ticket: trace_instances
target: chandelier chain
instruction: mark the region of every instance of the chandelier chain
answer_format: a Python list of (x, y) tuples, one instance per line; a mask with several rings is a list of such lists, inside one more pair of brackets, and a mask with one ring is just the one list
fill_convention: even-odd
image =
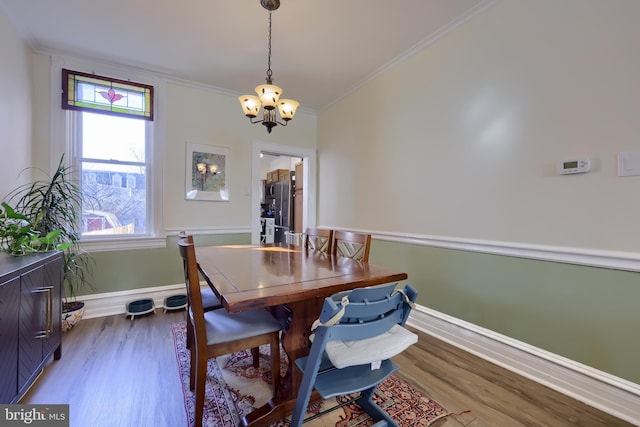
[(272, 31), (272, 13), (270, 9), (269, 11), (269, 21), (268, 42), (268, 63), (267, 76), (266, 80), (268, 84), (272, 84), (272, 80), (271, 59), (271, 45), (272, 35), (271, 37)]

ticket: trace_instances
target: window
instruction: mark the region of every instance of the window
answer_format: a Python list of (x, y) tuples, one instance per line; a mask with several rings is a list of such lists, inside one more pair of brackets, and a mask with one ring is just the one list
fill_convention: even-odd
[(70, 111), (74, 140), (72, 144), (74, 161), (78, 168), (80, 184), (83, 194), (82, 209), (83, 221), (82, 238), (109, 237), (137, 237), (153, 235), (153, 212), (151, 200), (153, 179), (150, 175), (153, 126), (153, 87), (104, 77), (63, 70), (62, 80), (63, 84), (62, 107)]
[[(77, 146), (76, 153), (81, 173), (81, 186), (83, 193), (83, 216), (95, 217), (95, 212), (100, 212), (102, 217), (114, 218), (103, 222), (104, 227), (98, 228), (94, 225), (89, 228), (89, 222), (85, 221), (86, 226), (82, 231), (83, 236), (110, 234), (127, 234), (144, 235), (148, 234), (148, 215), (149, 205), (147, 198), (149, 162), (147, 146), (147, 122), (143, 120), (85, 112), (77, 112), (76, 123)], [(137, 188), (131, 183), (138, 179), (142, 184)]]
[(99, 111), (107, 114), (153, 120), (153, 86), (105, 77), (62, 69), (62, 108), (71, 110), (92, 111)]

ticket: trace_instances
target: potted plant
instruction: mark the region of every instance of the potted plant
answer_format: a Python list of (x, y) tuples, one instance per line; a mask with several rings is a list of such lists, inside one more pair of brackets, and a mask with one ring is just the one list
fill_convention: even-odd
[(67, 330), (73, 327), (81, 318), (84, 308), (84, 303), (77, 300), (77, 291), (84, 286), (93, 287), (91, 279), (94, 261), (90, 255), (79, 246), (80, 231), (82, 191), (75, 182), (71, 168), (64, 165), (64, 155), (58, 165), (52, 176), (25, 184), (12, 191), (7, 197), (13, 206), (3, 202), (3, 227), (0, 231), (1, 249), (13, 255), (21, 255), (30, 251), (58, 249), (63, 251), (63, 277), (64, 281), (63, 322), (63, 329)]
[(17, 256), (26, 255), (30, 253), (54, 250), (62, 250), (66, 249), (71, 245), (67, 242), (63, 243), (57, 243), (62, 230), (55, 230), (48, 233), (44, 236), (40, 236), (40, 234), (26, 216), (16, 212), (12, 207), (3, 201), (0, 208), (0, 250), (12, 255)]

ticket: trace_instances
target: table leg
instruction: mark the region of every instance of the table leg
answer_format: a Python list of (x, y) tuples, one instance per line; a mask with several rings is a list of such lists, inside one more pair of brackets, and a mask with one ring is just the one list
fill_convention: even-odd
[[(273, 307), (272, 312), (283, 324), (282, 346), (288, 358), (288, 370), (281, 382), (277, 395), (266, 404), (248, 414), (243, 418), (241, 426), (245, 427), (254, 426), (264, 427), (291, 414), (295, 406), (295, 402), (303, 374), (295, 365), (294, 361), (298, 358), (308, 355), (310, 349), (308, 340), (311, 326), (319, 316), (324, 299), (319, 298), (310, 300), (302, 301), (289, 304), (285, 307)], [(312, 400), (318, 400), (320, 395), (314, 394)]]

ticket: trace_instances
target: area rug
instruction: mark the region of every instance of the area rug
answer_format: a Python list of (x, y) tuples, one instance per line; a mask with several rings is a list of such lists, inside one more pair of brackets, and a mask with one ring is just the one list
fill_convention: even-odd
[[(237, 427), (243, 416), (267, 402), (271, 396), (271, 377), (269, 355), (269, 346), (262, 346), (260, 350), (260, 369), (253, 368), (250, 349), (209, 360), (205, 396), (203, 425), (210, 427)], [(436, 421), (450, 415), (448, 411), (425, 395), (397, 377), (393, 375), (379, 385), (376, 391), (375, 401), (402, 427), (423, 427), (432, 425)], [(195, 406), (195, 396), (189, 389), (189, 351), (186, 347), (186, 322), (171, 324), (175, 348), (189, 426), (194, 426)], [(373, 425), (372, 419), (353, 402), (306, 423), (304, 427), (361, 427)], [(340, 396), (309, 407), (306, 418), (349, 400), (349, 396)], [(290, 426), (288, 418), (272, 424), (268, 427), (286, 427)], [(288, 360), (282, 351), (282, 375), (286, 373)]]

